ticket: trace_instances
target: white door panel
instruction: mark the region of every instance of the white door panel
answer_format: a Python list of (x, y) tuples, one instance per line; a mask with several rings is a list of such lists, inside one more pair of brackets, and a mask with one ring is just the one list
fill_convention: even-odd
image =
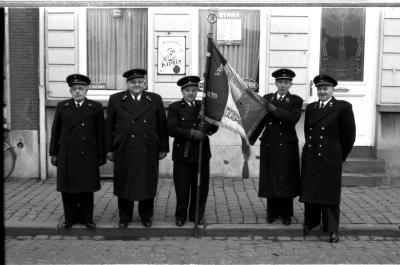
[[(338, 80), (338, 85), (335, 90), (334, 95), (337, 99), (346, 100), (352, 104), (355, 117), (357, 134), (355, 145), (362, 146), (373, 146), (375, 133), (375, 100), (377, 89), (379, 42), (380, 9), (376, 8), (366, 8), (365, 28), (363, 81), (344, 81)], [(311, 44), (310, 65), (310, 80), (319, 73), (321, 37), (321, 14), (322, 9), (319, 9), (312, 18), (312, 22), (311, 33), (314, 37)], [(309, 100), (311, 102), (318, 100), (315, 85), (310, 89), (311, 94)]]

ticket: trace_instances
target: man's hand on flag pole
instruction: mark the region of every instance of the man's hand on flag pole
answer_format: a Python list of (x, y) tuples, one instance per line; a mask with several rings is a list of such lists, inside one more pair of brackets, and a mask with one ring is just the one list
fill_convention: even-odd
[(269, 113), (270, 112), (274, 112), (277, 108), (276, 106), (269, 101), (267, 99), (266, 103), (266, 107)]
[(190, 129), (190, 137), (193, 139), (197, 140), (201, 140), (205, 137), (205, 133), (202, 131), (194, 129)]
[(210, 126), (205, 122), (200, 122), (198, 126), (198, 129), (201, 131), (206, 133), (209, 129)]

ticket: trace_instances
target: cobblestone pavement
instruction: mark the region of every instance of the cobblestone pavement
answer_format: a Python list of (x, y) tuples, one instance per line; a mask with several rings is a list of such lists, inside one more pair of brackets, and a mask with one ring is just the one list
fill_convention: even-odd
[[(208, 224), (265, 224), (266, 212), (266, 200), (258, 197), (258, 179), (248, 179), (224, 178), (212, 178), (210, 182), (210, 189), (206, 212), (206, 219)], [(57, 222), (63, 219), (63, 211), (60, 194), (56, 191), (54, 179), (43, 181), (32, 179), (10, 178), (5, 180), (5, 223), (22, 222), (30, 223)], [(400, 224), (400, 188), (388, 187), (343, 187), (342, 192), (341, 215), (341, 224)], [(117, 199), (113, 194), (113, 187), (112, 180), (102, 181), (102, 189), (95, 193), (95, 199), (94, 222), (99, 223), (118, 223)], [(159, 180), (158, 189), (154, 210), (154, 222), (165, 222), (174, 223), (175, 199), (175, 193), (172, 179), (163, 178)], [(303, 204), (295, 199), (293, 223), (303, 223)], [(137, 213), (137, 207), (135, 207), (135, 221), (139, 220)]]
[(400, 263), (400, 238), (388, 237), (371, 237), (367, 236), (351, 237), (342, 237), (338, 244), (329, 244), (325, 238), (310, 237), (305, 240), (301, 237), (213, 237), (197, 239), (188, 237), (169, 237), (141, 238), (133, 241), (107, 240), (100, 236), (91, 238), (86, 236), (78, 237), (38, 235), (34, 237), (27, 236), (7, 237), (5, 242), (6, 246), (6, 264), (71, 264), (81, 263), (101, 264), (120, 263), (163, 264), (167, 263), (180, 264), (222, 264), (291, 263), (348, 263), (379, 264)]

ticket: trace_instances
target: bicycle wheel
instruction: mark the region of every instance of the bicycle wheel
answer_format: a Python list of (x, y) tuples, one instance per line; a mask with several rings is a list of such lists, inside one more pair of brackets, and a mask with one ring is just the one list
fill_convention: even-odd
[(14, 169), (16, 160), (16, 154), (14, 150), (9, 144), (5, 143), (3, 143), (3, 174), (4, 178), (5, 178), (9, 177), (12, 173)]

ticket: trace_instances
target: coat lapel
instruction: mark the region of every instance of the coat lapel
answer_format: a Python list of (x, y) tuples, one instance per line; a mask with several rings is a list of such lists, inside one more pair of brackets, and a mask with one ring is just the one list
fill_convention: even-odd
[(127, 111), (132, 115), (135, 116), (136, 114), (136, 108), (134, 104), (135, 104), (129, 91), (127, 90), (125, 94), (124, 93), (121, 99), (121, 107)]
[(73, 102), (72, 100), (72, 107), (71, 107), (73, 114), (73, 119), (71, 125), (71, 127), (74, 126), (82, 121), (88, 117), (96, 113), (96, 111), (93, 106), (92, 103), (85, 99), (83, 104), (82, 105), (79, 109), (76, 109), (74, 100)]
[(198, 103), (194, 102), (194, 108), (189, 106), (187, 102), (183, 99), (181, 101), (181, 106), (184, 112), (188, 113), (192, 115), (195, 115), (195, 111), (197, 108), (197, 104)]
[[(137, 119), (140, 116), (149, 110), (152, 106), (152, 100), (148, 94), (144, 91), (143, 92), (140, 99), (139, 106), (133, 115), (133, 120)], [(133, 101), (131, 97), (132, 102), (133, 104)]]
[(75, 119), (76, 114), (75, 103), (73, 99), (71, 97), (71, 99), (64, 103), (64, 109), (63, 113), (64, 115), (67, 119), (70, 125), (71, 124), (72, 124)]
[(282, 107), (283, 107), (289, 103), (290, 103), (290, 98), (291, 94), (289, 92), (284, 96), (282, 100), (278, 100), (279, 96), (276, 91), (274, 98), (275, 98), (274, 104), (277, 106)]
[(313, 126), (330, 114), (336, 109), (337, 103), (337, 101), (333, 96), (328, 105), (321, 109), (320, 111), (318, 101), (315, 105), (314, 103), (314, 108), (311, 109), (309, 115), (309, 122), (310, 126)]

